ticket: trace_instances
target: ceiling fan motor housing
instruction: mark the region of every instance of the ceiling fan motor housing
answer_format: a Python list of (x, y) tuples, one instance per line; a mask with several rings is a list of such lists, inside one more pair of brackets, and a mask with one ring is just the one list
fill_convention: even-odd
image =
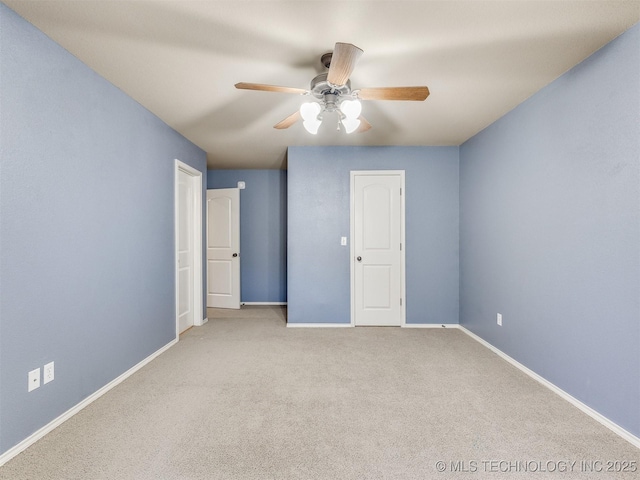
[(325, 96), (328, 94), (335, 95), (335, 98), (345, 95), (350, 97), (351, 93), (350, 81), (347, 81), (343, 86), (332, 86), (327, 80), (327, 73), (318, 74), (311, 82), (310, 87), (310, 94), (320, 100), (325, 100)]

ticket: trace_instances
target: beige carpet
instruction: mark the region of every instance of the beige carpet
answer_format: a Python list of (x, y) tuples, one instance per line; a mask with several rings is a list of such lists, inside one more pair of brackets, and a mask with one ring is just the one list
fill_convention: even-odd
[(350, 328), (286, 328), (283, 308), (275, 307), (245, 307), (240, 311), (208, 310), (209, 324), (186, 331), (179, 343), (1, 468), (0, 479), (409, 479), (492, 478), (575, 479), (640, 478), (640, 474), (607, 472), (622, 469), (625, 462), (635, 462), (640, 469), (640, 451), (492, 353), (457, 329)]

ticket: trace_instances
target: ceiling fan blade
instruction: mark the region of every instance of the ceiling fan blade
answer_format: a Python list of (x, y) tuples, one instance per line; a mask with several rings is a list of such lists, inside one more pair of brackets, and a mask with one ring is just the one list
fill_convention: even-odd
[(236, 89), (241, 89), (262, 91), (277, 92), (284, 93), (303, 94), (307, 93), (307, 90), (298, 88), (261, 84), (249, 83), (242, 82), (235, 84)]
[(351, 44), (345, 43), (336, 43), (332, 55), (327, 80), (330, 83), (337, 86), (342, 86), (346, 84), (355, 67), (356, 62), (362, 54), (363, 50)]
[(360, 125), (356, 131), (357, 133), (361, 133), (367, 131), (372, 128), (372, 126), (362, 115), (357, 118), (361, 121)]
[(428, 87), (424, 86), (417, 86), (415, 87), (391, 87), (369, 88), (363, 88), (358, 91), (357, 97), (362, 100), (393, 100), (416, 101), (424, 101), (430, 94)]
[(301, 115), (298, 109), (297, 111), (290, 115), (280, 122), (273, 127), (276, 129), (284, 129), (288, 128), (301, 119)]

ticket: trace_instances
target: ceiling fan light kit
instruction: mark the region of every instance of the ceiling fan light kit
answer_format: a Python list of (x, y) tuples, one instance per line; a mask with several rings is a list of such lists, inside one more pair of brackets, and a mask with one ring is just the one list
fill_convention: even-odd
[(347, 133), (368, 131), (372, 125), (361, 115), (362, 107), (360, 100), (392, 100), (423, 101), (429, 96), (429, 90), (427, 86), (409, 87), (394, 87), (366, 88), (352, 91), (349, 78), (355, 67), (357, 61), (364, 51), (352, 44), (337, 42), (333, 52), (324, 54), (321, 58), (322, 64), (330, 70), (317, 76), (312, 80), (308, 91), (297, 88), (240, 82), (234, 86), (241, 89), (300, 94), (314, 97), (317, 101), (303, 103), (299, 109), (273, 127), (277, 129), (286, 129), (302, 118), (304, 128), (311, 134), (316, 135), (326, 112), (339, 114), (338, 131), (341, 123)]
[(343, 99), (339, 105), (336, 105), (336, 98), (329, 98), (324, 100), (322, 104), (315, 102), (307, 102), (302, 104), (299, 111), (302, 118), (304, 127), (310, 134), (317, 134), (319, 127), (324, 119), (323, 112), (337, 112), (339, 115), (339, 121), (343, 126), (347, 134), (349, 134), (357, 130), (361, 123), (359, 119), (362, 108), (360, 101), (356, 99), (351, 100), (347, 99)]

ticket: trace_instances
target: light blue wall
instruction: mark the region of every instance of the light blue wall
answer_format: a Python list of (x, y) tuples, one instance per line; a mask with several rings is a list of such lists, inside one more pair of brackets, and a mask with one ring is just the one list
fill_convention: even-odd
[[(0, 454), (10, 448), (175, 338), (174, 263), (174, 160), (178, 158), (205, 173), (206, 154), (200, 150), (2, 4), (0, 4), (0, 108), (0, 341)], [(55, 380), (27, 394), (27, 372), (55, 360)]]
[(235, 188), (238, 181), (245, 181), (246, 188), (240, 192), (241, 302), (278, 303), (287, 302), (286, 289), (286, 206), (287, 172), (280, 170), (208, 170), (208, 188)]
[(406, 170), (406, 310), (408, 323), (458, 323), (458, 255), (458, 170), (458, 147), (290, 147), (288, 153), (288, 321), (294, 323), (350, 323), (350, 247), (340, 245), (341, 236), (350, 237), (350, 170)]
[[(640, 27), (636, 26), (526, 101), (504, 117), (461, 146), (461, 160), (461, 324), (632, 433), (640, 436)], [(503, 313), (503, 327), (496, 326), (496, 312)]]

